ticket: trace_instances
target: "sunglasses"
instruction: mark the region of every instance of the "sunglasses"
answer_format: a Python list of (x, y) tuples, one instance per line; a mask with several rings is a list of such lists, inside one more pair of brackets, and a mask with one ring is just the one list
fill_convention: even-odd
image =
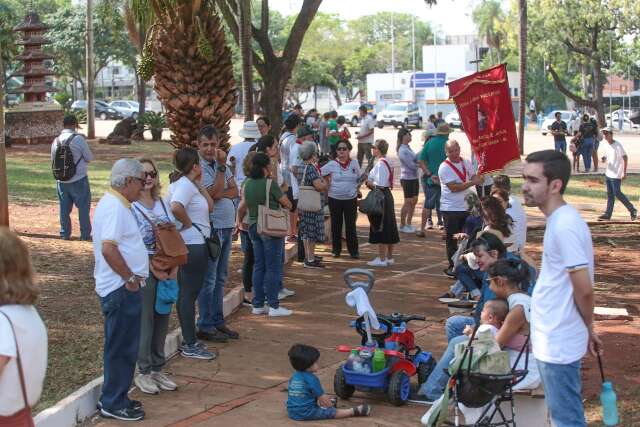
[(145, 178), (148, 177), (155, 179), (157, 176), (157, 172), (155, 171), (151, 171), (153, 172), (144, 172)]

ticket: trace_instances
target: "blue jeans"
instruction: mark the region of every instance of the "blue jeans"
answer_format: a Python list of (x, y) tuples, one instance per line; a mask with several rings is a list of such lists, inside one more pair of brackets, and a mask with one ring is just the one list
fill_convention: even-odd
[(613, 178), (606, 177), (607, 195), (607, 206), (604, 215), (608, 217), (612, 216), (615, 199), (618, 198), (629, 211), (631, 213), (635, 212), (636, 210), (632, 203), (628, 199), (621, 191), (621, 184), (622, 180)]
[(462, 335), (454, 338), (449, 341), (447, 348), (426, 381), (420, 387), (419, 393), (425, 396), (430, 400), (437, 400), (443, 393), (449, 378), (448, 369), (449, 365), (454, 358), (455, 354), (455, 346), (459, 343), (467, 342), (469, 337)]
[(579, 153), (582, 155), (585, 168), (585, 172), (589, 171), (591, 167), (591, 163), (593, 154), (594, 144), (594, 138), (584, 138), (580, 147)]
[(57, 191), (60, 207), (59, 211), (60, 221), (60, 237), (67, 238), (71, 237), (72, 226), (70, 216), (74, 204), (78, 210), (80, 229), (80, 235), (81, 239), (87, 240), (91, 239), (91, 231), (90, 212), (91, 196), (88, 177), (85, 177), (77, 181), (70, 183), (64, 183), (57, 180)]
[(253, 286), (252, 278), (252, 274), (254, 266), (254, 258), (253, 247), (249, 235), (248, 231), (242, 231), (241, 229), (240, 233), (241, 249), (244, 255), (243, 259), (242, 274), (243, 287), (245, 292), (252, 292)]
[(567, 146), (566, 139), (561, 139), (563, 140), (554, 140), (555, 147), (555, 151), (558, 151), (566, 154), (566, 150)]
[(538, 367), (544, 388), (546, 403), (550, 411), (551, 418), (557, 427), (582, 427), (586, 426), (581, 393), (580, 360), (565, 365), (559, 364), (548, 363), (537, 360)]
[(116, 410), (129, 407), (130, 401), (127, 395), (134, 376), (139, 347), (142, 303), (140, 292), (130, 292), (124, 285), (105, 296), (100, 298), (101, 309), (104, 316), (104, 351), (103, 355), (104, 371), (104, 380), (100, 400), (103, 407), (107, 410)]
[(254, 308), (262, 308), (266, 300), (271, 308), (277, 309), (279, 306), (278, 293), (280, 289), (280, 284), (283, 272), (283, 265), (282, 261), (283, 253), (283, 238), (278, 238), (262, 235), (257, 232), (257, 224), (252, 224), (249, 230), (249, 235), (253, 246), (255, 263), (252, 277), (253, 285), (253, 299), (252, 303)]
[(223, 304), (224, 292), (224, 287), (228, 274), (228, 266), (232, 242), (232, 228), (216, 229), (212, 228), (212, 233), (217, 233), (221, 244), (221, 251), (219, 256), (214, 261), (208, 256), (207, 266), (207, 270), (205, 275), (204, 284), (198, 295), (199, 316), (197, 323), (197, 330), (212, 333), (216, 327), (224, 326)]
[(475, 326), (475, 322), (474, 318), (470, 316), (455, 315), (447, 318), (445, 325), (445, 329), (447, 336), (448, 341), (450, 341), (454, 338), (463, 335), (464, 328), (468, 325)]
[(481, 295), (480, 290), (482, 283), (483, 276), (481, 271), (472, 269), (464, 261), (458, 265), (454, 271), (457, 281), (452, 287), (451, 292), (458, 295), (464, 292), (465, 290), (470, 293), (472, 297), (478, 297)]

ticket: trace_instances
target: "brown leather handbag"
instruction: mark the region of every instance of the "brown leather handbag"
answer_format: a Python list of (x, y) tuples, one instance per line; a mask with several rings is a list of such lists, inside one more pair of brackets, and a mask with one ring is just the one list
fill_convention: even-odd
[(24, 405), (24, 408), (11, 416), (0, 416), (0, 427), (34, 427), (34, 423), (26, 392), (26, 388), (21, 360), (15, 330), (10, 318), (4, 313), (1, 310), (0, 312), (9, 322), (14, 336), (14, 340), (16, 348), (16, 359)]
[[(165, 223), (157, 224), (148, 217), (138, 206), (135, 207), (150, 224), (154, 232), (156, 243), (156, 250), (151, 259), (151, 270), (166, 271), (187, 263), (188, 250), (180, 234), (173, 223)], [(170, 218), (164, 204), (160, 198), (160, 201), (168, 219)]]

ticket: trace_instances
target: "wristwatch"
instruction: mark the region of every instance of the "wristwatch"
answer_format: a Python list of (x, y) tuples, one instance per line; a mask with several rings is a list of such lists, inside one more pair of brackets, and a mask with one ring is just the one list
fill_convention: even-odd
[(226, 165), (222, 164), (217, 166), (217, 170), (221, 172), (225, 172), (226, 170)]
[(133, 284), (137, 283), (137, 276), (134, 274), (133, 274), (127, 279), (126, 284)]

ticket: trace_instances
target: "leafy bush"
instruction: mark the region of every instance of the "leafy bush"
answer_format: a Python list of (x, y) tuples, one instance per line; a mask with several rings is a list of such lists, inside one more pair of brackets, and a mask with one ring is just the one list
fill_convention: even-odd
[(72, 98), (70, 93), (66, 92), (58, 92), (54, 95), (54, 99), (65, 111), (69, 109), (72, 102)]
[(139, 117), (138, 122), (146, 127), (144, 129), (162, 129), (166, 127), (166, 122), (165, 118), (163, 114), (149, 111)]

